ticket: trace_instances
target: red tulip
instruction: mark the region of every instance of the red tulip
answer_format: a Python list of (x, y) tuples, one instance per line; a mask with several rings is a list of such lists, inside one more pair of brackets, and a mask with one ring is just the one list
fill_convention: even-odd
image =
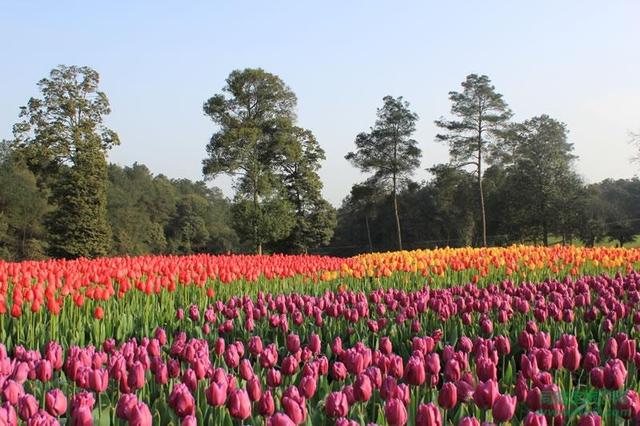
[(99, 306), (95, 308), (94, 313), (94, 318), (98, 320), (102, 320), (104, 316), (104, 311), (102, 307)]

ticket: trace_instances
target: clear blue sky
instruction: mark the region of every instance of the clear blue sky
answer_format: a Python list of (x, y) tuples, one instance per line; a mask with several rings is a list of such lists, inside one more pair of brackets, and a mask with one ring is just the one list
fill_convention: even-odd
[[(123, 1), (93, 2), (0, 0), (0, 138), (9, 138), (20, 106), (36, 93), (36, 82), (58, 64), (88, 65), (99, 71), (113, 110), (106, 123), (120, 134), (122, 144), (111, 152), (110, 161), (125, 165), (138, 161), (148, 165), (154, 173), (201, 180), (201, 161), (214, 126), (202, 113), (202, 103), (223, 87), (225, 78), (233, 68), (261, 67), (282, 77), (298, 96), (299, 125), (313, 130), (328, 155), (321, 172), (327, 198), (336, 205), (347, 194), (352, 184), (364, 178), (343, 159), (358, 132), (369, 129), (383, 95), (403, 95), (420, 116), (416, 137), (423, 151), (423, 163), (415, 178), (428, 179), (425, 168), (447, 160), (447, 148), (433, 141), (436, 131), (433, 120), (449, 112), (448, 91), (457, 89), (467, 73), (487, 73), (513, 110), (517, 121), (545, 112), (567, 124), (579, 158), (576, 168), (589, 183), (608, 177), (632, 177), (640, 166), (628, 163), (632, 153), (627, 132), (640, 130), (640, 1), (384, 1)], [(214, 181), (228, 194), (232, 194), (228, 178)]]

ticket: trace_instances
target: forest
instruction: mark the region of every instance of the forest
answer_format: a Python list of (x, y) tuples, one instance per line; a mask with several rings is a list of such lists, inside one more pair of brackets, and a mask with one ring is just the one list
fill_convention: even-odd
[[(421, 144), (413, 138), (419, 117), (404, 97), (385, 96), (377, 107), (377, 120), (353, 138), (352, 150), (344, 157), (369, 178), (354, 185), (340, 206), (333, 206), (323, 198), (319, 172), (325, 153), (312, 131), (297, 124), (297, 96), (280, 77), (258, 68), (231, 71), (221, 92), (204, 99), (203, 110), (216, 128), (206, 146), (207, 156), (202, 163), (203, 180), (174, 179), (147, 169), (143, 159), (127, 167), (107, 162), (110, 148), (121, 143), (116, 130), (106, 127), (104, 119), (111, 111), (107, 95), (99, 89), (100, 74), (89, 67), (59, 66), (37, 84), (40, 94), (21, 105), (11, 140), (2, 141), (0, 148), (0, 258), (10, 261), (33, 259), (163, 254), (222, 253), (313, 253), (346, 256), (364, 252), (436, 247), (501, 246), (522, 243), (534, 244), (633, 245), (640, 230), (640, 181), (637, 177), (586, 184), (575, 170), (576, 155), (565, 124), (544, 113), (516, 123), (507, 102), (485, 75), (470, 74), (448, 94), (452, 109), (433, 119), (440, 130), (435, 141), (449, 147), (450, 162), (429, 167), (430, 179), (416, 182), (413, 177), (422, 160)], [(211, 181), (221, 174), (233, 176), (235, 195), (228, 199)], [(639, 140), (631, 133), (630, 142)]]

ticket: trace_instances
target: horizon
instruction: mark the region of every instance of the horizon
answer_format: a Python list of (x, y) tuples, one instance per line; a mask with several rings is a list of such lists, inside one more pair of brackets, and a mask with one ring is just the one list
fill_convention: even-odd
[[(0, 139), (12, 138), (11, 128), (18, 118), (19, 107), (37, 93), (37, 83), (59, 64), (91, 66), (101, 74), (100, 89), (109, 96), (112, 112), (105, 123), (120, 135), (121, 145), (109, 152), (109, 161), (120, 165), (145, 164), (152, 172), (174, 178), (203, 179), (201, 162), (205, 157), (205, 147), (216, 126), (201, 112), (204, 101), (221, 90), (231, 70), (258, 66), (281, 77), (298, 97), (298, 124), (312, 131), (327, 154), (320, 173), (324, 186), (323, 195), (335, 206), (339, 206), (353, 184), (366, 178), (343, 158), (354, 146), (355, 135), (372, 127), (384, 95), (403, 96), (419, 116), (415, 138), (423, 152), (422, 164), (413, 177), (417, 182), (428, 178), (427, 167), (448, 161), (447, 146), (434, 140), (437, 130), (432, 121), (449, 114), (448, 91), (456, 91), (468, 73), (487, 74), (514, 113), (513, 122), (546, 113), (566, 124), (578, 158), (574, 167), (587, 183), (636, 176), (638, 167), (629, 161), (635, 153), (628, 132), (640, 130), (640, 52), (633, 43), (640, 39), (640, 3), (620, 2), (601, 8), (595, 1), (517, 5), (507, 3), (427, 5), (411, 2), (400, 10), (384, 3), (326, 3), (322, 6), (297, 4), (293, 2), (226, 4), (216, 5), (200, 3), (182, 7), (162, 3), (110, 4), (90, 12), (62, 6), (81, 4), (68, 1), (54, 5), (5, 3), (2, 29), (5, 57), (11, 59), (0, 71), (2, 99), (0, 106)], [(228, 197), (232, 194), (229, 177), (212, 180)], [(386, 31), (391, 20), (393, 32)]]

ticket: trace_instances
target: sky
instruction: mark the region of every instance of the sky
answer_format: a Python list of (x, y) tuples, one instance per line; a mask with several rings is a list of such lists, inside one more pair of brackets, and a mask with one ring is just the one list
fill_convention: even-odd
[[(91, 66), (101, 74), (101, 88), (110, 100), (112, 112), (105, 122), (120, 135), (121, 145), (110, 151), (109, 161), (123, 165), (141, 162), (155, 172), (175, 178), (202, 179), (201, 164), (207, 143), (216, 126), (201, 112), (204, 101), (221, 90), (231, 70), (257, 66), (280, 76), (298, 96), (298, 124), (313, 131), (327, 155), (321, 170), (325, 197), (337, 207), (354, 183), (366, 179), (343, 158), (353, 147), (356, 134), (369, 129), (384, 95), (403, 96), (420, 117), (415, 135), (423, 152), (422, 165), (414, 174), (417, 181), (429, 179), (427, 167), (448, 161), (447, 147), (434, 140), (437, 130), (433, 121), (449, 113), (448, 91), (457, 90), (468, 73), (487, 74), (515, 114), (513, 120), (520, 121), (545, 113), (565, 123), (579, 159), (574, 166), (587, 183), (609, 178), (628, 178), (637, 174), (640, 166), (629, 161), (634, 154), (628, 132), (640, 130), (640, 1), (390, 1), (117, 1), (101, 2), (0, 0), (0, 138), (9, 138), (21, 105), (38, 94), (36, 83), (59, 64)], [(211, 182), (231, 197), (233, 193), (230, 178), (220, 177)]]

